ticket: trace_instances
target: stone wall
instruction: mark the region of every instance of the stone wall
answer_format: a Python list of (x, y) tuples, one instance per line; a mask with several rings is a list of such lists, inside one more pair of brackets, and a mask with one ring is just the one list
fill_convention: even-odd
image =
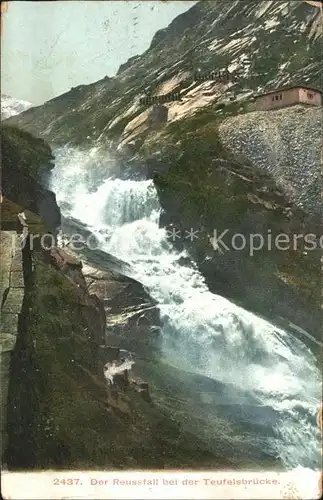
[(19, 324), (19, 317), (21, 312), (24, 294), (23, 258), (18, 233), (14, 231), (1, 231), (0, 255), (1, 261), (0, 287), (1, 307), (1, 331), (0, 336), (1, 354), (0, 358), (1, 362), (0, 374), (1, 400), (1, 435), (2, 443), (1, 458), (7, 442), (6, 425), (6, 416), (9, 378), (9, 369), (12, 350), (14, 349), (18, 332)]

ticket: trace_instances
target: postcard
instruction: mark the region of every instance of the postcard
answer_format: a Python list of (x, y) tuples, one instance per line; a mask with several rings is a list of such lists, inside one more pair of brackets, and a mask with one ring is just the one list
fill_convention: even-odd
[(320, 498), (322, 491), (322, 137), (322, 65), (323, 3), (318, 1), (248, 1), (241, 0), (179, 1), (145, 0), (137, 1), (1, 1), (1, 133), (2, 137), (1, 220), (1, 489), (3, 499), (304, 499)]

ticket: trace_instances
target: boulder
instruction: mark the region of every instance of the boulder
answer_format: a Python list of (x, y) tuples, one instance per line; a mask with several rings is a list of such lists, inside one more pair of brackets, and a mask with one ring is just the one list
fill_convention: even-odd
[(56, 247), (54, 247), (49, 250), (49, 255), (50, 263), (57, 269), (65, 275), (70, 279), (78, 286), (84, 290), (86, 289), (86, 285), (84, 277), (82, 273), (82, 262), (74, 257), (75, 256), (64, 249)]
[(129, 277), (113, 271), (101, 271), (86, 263), (83, 268), (83, 272), (89, 293), (94, 293), (104, 301), (105, 308), (107, 315), (107, 324), (112, 330), (115, 326), (120, 333), (124, 333), (131, 329), (138, 327), (142, 328), (146, 335), (150, 336), (150, 327), (159, 325), (160, 321), (159, 314), (159, 310), (154, 300), (149, 295), (141, 284), (135, 280)]
[(138, 377), (134, 377), (130, 378), (130, 386), (133, 387), (135, 391), (139, 393), (145, 401), (150, 402), (151, 402), (151, 397), (149, 391), (149, 387), (148, 383), (143, 381), (143, 380)]
[(65, 266), (70, 266), (71, 268), (78, 269), (82, 269), (82, 262), (74, 257), (72, 254), (70, 254), (65, 250), (61, 248), (53, 247), (55, 248), (50, 249), (50, 256), (52, 265), (58, 269), (61, 269)]

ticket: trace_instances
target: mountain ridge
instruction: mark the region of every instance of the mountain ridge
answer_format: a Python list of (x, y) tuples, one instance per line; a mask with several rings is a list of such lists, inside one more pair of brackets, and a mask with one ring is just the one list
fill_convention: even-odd
[[(321, 87), (321, 60), (322, 38), (320, 34), (319, 9), (304, 2), (251, 1), (247, 3), (237, 0), (229, 3), (222, 0), (211, 1), (207, 0), (196, 4), (190, 9), (173, 20), (168, 27), (156, 33), (149, 48), (143, 54), (134, 56), (121, 65), (115, 77), (107, 77), (89, 85), (81, 85), (39, 106), (25, 112), (18, 117), (11, 118), (12, 122), (59, 145), (67, 142), (79, 145), (93, 143), (114, 147), (115, 139), (120, 136), (127, 123), (142, 114), (144, 110), (139, 103), (139, 99), (148, 89), (154, 94), (162, 93), (166, 85), (173, 92), (189, 73), (191, 80), (189, 86), (184, 82), (181, 90), (185, 103), (167, 103), (170, 112), (169, 121), (188, 116), (199, 109), (211, 106), (216, 102), (227, 98), (233, 94), (235, 99), (242, 99), (255, 93), (298, 82), (312, 86)], [(215, 82), (194, 82), (192, 77), (199, 68), (202, 72), (227, 68), (231, 73), (240, 72), (241, 78), (226, 85)], [(191, 106), (197, 99), (192, 99), (191, 91), (199, 96), (197, 106)], [(206, 89), (211, 89), (212, 96), (206, 99), (204, 94)]]

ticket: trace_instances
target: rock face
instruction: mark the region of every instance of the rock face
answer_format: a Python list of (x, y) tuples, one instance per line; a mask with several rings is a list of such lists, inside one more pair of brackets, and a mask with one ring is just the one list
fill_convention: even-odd
[(38, 235), (36, 238), (38, 247), (40, 235), (48, 231), (55, 235), (56, 228), (60, 223), (60, 213), (54, 194), (43, 187), (35, 180), (35, 176), (42, 175), (52, 168), (52, 155), (49, 147), (44, 141), (34, 138), (29, 134), (10, 127), (2, 127), (2, 175), (1, 198), (1, 342), (1, 410), (2, 458), (7, 449), (8, 441), (7, 415), (10, 410), (10, 386), (11, 382), (10, 375), (12, 357), (17, 348), (17, 341), (23, 333), (24, 313), (26, 294), (26, 283), (32, 272), (31, 254), (29, 241), (30, 231)]
[[(64, 255), (68, 255), (76, 263), (82, 261), (82, 272), (88, 292), (95, 295), (103, 302), (106, 314), (107, 337), (117, 345), (121, 347), (142, 353), (147, 352), (151, 357), (156, 354), (159, 328), (160, 323), (159, 310), (155, 302), (141, 284), (127, 275), (130, 271), (129, 265), (113, 256), (98, 249), (90, 250), (85, 244), (82, 248), (72, 250), (67, 242), (66, 246), (58, 251)], [(63, 218), (62, 228), (67, 238), (77, 232), (82, 235), (85, 239), (91, 237), (91, 233), (83, 224), (76, 220)]]
[[(120, 259), (99, 249), (99, 242), (95, 235), (91, 232), (87, 226), (77, 219), (62, 217), (62, 223), (61, 227), (62, 233), (67, 240), (62, 242), (70, 252), (71, 247), (76, 250), (78, 255), (81, 255), (83, 260), (90, 258), (92, 263), (97, 269), (115, 271), (118, 273), (125, 274), (129, 273), (130, 269), (128, 264)], [(73, 240), (73, 235), (78, 235), (81, 237), (71, 245), (70, 244)]]
[[(256, 94), (285, 85), (303, 84), (320, 87), (321, 60), (320, 55), (321, 34), (320, 9), (305, 2), (220, 1), (199, 2), (172, 22), (168, 28), (157, 33), (147, 51), (123, 64), (115, 78), (105, 79), (65, 94), (9, 120), (8, 124), (17, 125), (58, 145), (69, 143), (84, 148), (94, 144), (104, 157), (106, 150), (120, 166), (119, 175), (153, 177), (165, 212), (162, 224), (173, 224), (180, 228), (200, 230), (200, 240), (176, 242), (181, 247), (185, 245), (197, 261), (211, 289), (269, 317), (275, 316), (296, 321), (318, 338), (321, 324), (320, 273), (321, 266), (319, 248), (306, 254), (302, 245), (289, 252), (264, 250), (251, 257), (247, 251), (215, 252), (210, 242), (215, 228), (220, 232), (229, 228), (230, 234), (243, 233), (248, 240), (253, 232), (266, 236), (270, 230), (276, 235), (280, 233), (297, 234), (314, 233), (318, 238), (321, 233), (320, 210), (320, 177), (319, 110), (294, 108), (265, 113), (245, 113), (248, 101)], [(151, 108), (143, 109), (139, 100), (148, 88), (153, 96), (180, 91), (182, 100), (164, 104), (168, 111), (167, 122), (155, 131), (147, 122)], [(230, 71), (228, 82), (196, 78), (197, 70), (202, 75), (226, 69)]]
[[(53, 167), (53, 156), (50, 148), (43, 140), (35, 138), (30, 134), (14, 127), (6, 126), (2, 126), (2, 194), (11, 204), (15, 203), (39, 216), (49, 232), (55, 234), (61, 222), (60, 215), (60, 211), (57, 205), (55, 194), (41, 185), (38, 181), (47, 175)], [(14, 214), (9, 213), (8, 218), (14, 220)]]
[(111, 342), (120, 347), (139, 353), (144, 357), (145, 354), (152, 358), (158, 355), (158, 338), (160, 321), (159, 310), (156, 304), (145, 290), (141, 284), (130, 278), (114, 272), (108, 271), (104, 272), (96, 270), (85, 264), (83, 271), (89, 291), (95, 294), (103, 300), (106, 313), (107, 337), (107, 341)]
[[(26, 244), (20, 270), (27, 269), (16, 345), (11, 353), (7, 419), (8, 442), (5, 451), (4, 460), (9, 469), (122, 468), (158, 468), (227, 466), (241, 464), (250, 465), (254, 458), (271, 467), (275, 462), (264, 453), (259, 456), (254, 443), (245, 444), (244, 450), (228, 460), (227, 436), (221, 441), (221, 434), (224, 429), (241, 439), (242, 435), (233, 413), (229, 418), (231, 431), (221, 409), (208, 400), (199, 403), (197, 412), (196, 400), (190, 403), (190, 395), (196, 384), (197, 377), (178, 370), (172, 370), (158, 361), (153, 342), (148, 345), (151, 333), (147, 325), (136, 326), (137, 313), (145, 314), (150, 299), (139, 283), (113, 272), (102, 271), (81, 263), (69, 249), (53, 248), (47, 251), (36, 247), (31, 253), (30, 244)], [(209, 420), (210, 404), (216, 419)], [(105, 313), (102, 299), (97, 296), (108, 298)], [(159, 320), (158, 311), (155, 307), (154, 322)], [(211, 443), (208, 436), (211, 431), (215, 434)], [(196, 434), (196, 421), (202, 426)], [(200, 376), (200, 383), (204, 386), (205, 380)], [(112, 378), (104, 376), (106, 369)], [(10, 314), (16, 314), (11, 305)], [(188, 423), (187, 414), (193, 415)], [(201, 421), (200, 408), (204, 411)], [(109, 298), (113, 305), (110, 309)]]

